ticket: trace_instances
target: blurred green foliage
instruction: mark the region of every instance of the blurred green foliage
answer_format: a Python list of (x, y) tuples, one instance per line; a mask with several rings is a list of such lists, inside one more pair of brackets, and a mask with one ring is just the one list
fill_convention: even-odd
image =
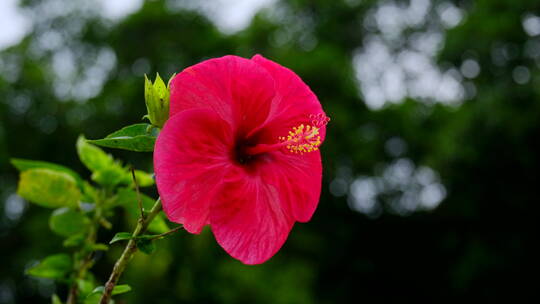
[[(98, 147), (87, 142), (83, 136), (79, 136), (76, 145), (77, 153), (82, 163), (92, 172), (91, 179), (101, 187), (95, 187), (87, 181), (83, 181), (79, 175), (66, 167), (48, 162), (19, 159), (12, 159), (11, 163), (20, 171), (17, 194), (28, 202), (47, 208), (57, 208), (49, 217), (49, 227), (51, 231), (66, 239), (61, 243), (70, 254), (58, 253), (43, 258), (38, 264), (27, 269), (26, 274), (35, 278), (54, 279), (56, 284), (70, 288), (65, 302), (72, 304), (78, 303), (91, 304), (99, 303), (105, 287), (95, 280), (91, 270), (97, 260), (96, 255), (102, 251), (107, 251), (109, 246), (99, 242), (100, 227), (111, 231), (112, 225), (109, 221), (121, 206), (128, 218), (139, 225), (143, 225), (143, 214), (153, 209), (156, 200), (139, 193), (139, 187), (148, 187), (154, 184), (153, 177), (144, 171), (126, 168), (118, 161)], [(152, 254), (155, 250), (154, 240), (162, 235), (138, 235), (146, 232), (146, 228), (137, 228), (137, 233), (117, 233), (109, 243), (129, 239), (136, 239), (136, 246), (141, 252)], [(160, 208), (148, 215), (151, 224), (146, 226), (150, 232), (163, 233), (169, 230)], [(128, 133), (127, 140), (129, 142), (143, 133), (152, 149), (156, 136), (146, 135), (150, 125), (140, 124), (135, 126), (141, 132), (133, 132), (133, 125), (114, 133)], [(111, 295), (122, 294), (131, 290), (130, 285), (115, 285)], [(128, 145), (123, 141), (121, 148), (139, 152), (139, 145)], [(55, 292), (50, 299), (54, 302), (63, 302)], [(104, 146), (112, 146), (108, 143)]]
[[(91, 2), (73, 1), (63, 6), (56, 0), (26, 0), (21, 3), (33, 20), (32, 32), (18, 44), (0, 52), (0, 180), (0, 237), (2, 266), (0, 270), (0, 303), (47, 303), (55, 291), (62, 296), (67, 291), (47, 280), (30, 279), (25, 273), (37, 261), (62, 249), (62, 238), (49, 234), (48, 209), (28, 205), (16, 195), (17, 172), (8, 161), (10, 157), (37, 159), (67, 166), (84, 176), (89, 174), (78, 160), (74, 145), (80, 133), (90, 138), (102, 138), (114, 130), (139, 121), (145, 112), (143, 73), (168, 76), (204, 59), (230, 54), (250, 57), (257, 52), (294, 70), (317, 94), (331, 120), (322, 150), (324, 161), (323, 191), (319, 208), (311, 223), (296, 225), (283, 249), (267, 263), (254, 267), (244, 266), (223, 253), (207, 229), (200, 235), (179, 234), (159, 242), (152, 256), (137, 254), (121, 281), (135, 290), (117, 297), (119, 303), (325, 303), (411, 301), (454, 302), (458, 299), (520, 302), (537, 298), (535, 277), (537, 273), (538, 209), (536, 194), (540, 149), (540, 20), (540, 3), (536, 0), (421, 1), (283, 0), (258, 13), (246, 29), (226, 35), (200, 12), (181, 8), (187, 1), (146, 1), (141, 9), (122, 20), (107, 20)], [(409, 86), (398, 99), (386, 94), (383, 99), (394, 100), (375, 110), (369, 100), (374, 100), (356, 65), (365, 66), (366, 57), (362, 57), (377, 40), (388, 47), (391, 61), (397, 62), (408, 54), (429, 49), (428, 37), (441, 40), (432, 60), (438, 70), (448, 73), (460, 84), (450, 91), (463, 93), (453, 102), (444, 102), (436, 96), (418, 96)], [(114, 244), (97, 258), (95, 280), (103, 284), (122, 248)], [(152, 171), (150, 154), (111, 150), (115, 157), (146, 171)], [(420, 22), (409, 16), (408, 23), (400, 28), (398, 22), (423, 3), (429, 4)], [(120, 216), (111, 219), (117, 231), (130, 231), (131, 225)], [(426, 64), (415, 60), (412, 69), (427, 70)], [(384, 90), (395, 86), (395, 82), (379, 80)], [(99, 239), (109, 240), (114, 236), (100, 230)], [(421, 178), (415, 181), (416, 176), (431, 176), (429, 185)], [(420, 201), (431, 202), (432, 208), (421, 207)], [(444, 198), (439, 206), (432, 193)]]

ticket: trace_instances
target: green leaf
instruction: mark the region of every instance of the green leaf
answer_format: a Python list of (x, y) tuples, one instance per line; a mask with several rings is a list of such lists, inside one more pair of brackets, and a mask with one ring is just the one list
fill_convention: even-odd
[(35, 169), (40, 168), (49, 169), (54, 171), (66, 173), (72, 176), (76, 180), (78, 185), (82, 188), (83, 179), (74, 171), (64, 166), (48, 162), (42, 161), (31, 160), (15, 158), (11, 158), (10, 161), (12, 165), (22, 172), (31, 169)]
[(73, 235), (64, 240), (63, 245), (65, 247), (77, 247), (82, 246), (86, 238), (86, 234), (82, 233), (80, 234)]
[(116, 233), (115, 235), (109, 243), (110, 244), (112, 244), (116, 242), (124, 240), (128, 240), (132, 238), (132, 234), (128, 232), (118, 232), (120, 233)]
[[(140, 211), (138, 205), (137, 194), (134, 190), (127, 188), (120, 188), (117, 194), (117, 197), (115, 201), (120, 206), (124, 207), (132, 221), (136, 221), (140, 215)], [(169, 228), (165, 219), (163, 213), (159, 213), (150, 224), (148, 228), (149, 231), (155, 233), (162, 233), (167, 231), (171, 228)], [(143, 208), (148, 211), (154, 206), (155, 200), (141, 193), (141, 197)]]
[[(98, 304), (103, 293), (105, 289), (104, 286), (98, 286), (87, 296), (84, 302), (84, 304)], [(132, 290), (132, 288), (128, 285), (126, 284), (122, 284), (124, 285), (118, 285), (114, 287), (112, 292), (111, 295), (113, 296), (121, 294), (126, 293)]]
[(101, 185), (108, 186), (115, 186), (119, 184), (129, 184), (130, 178), (126, 170), (119, 166), (113, 166), (103, 170), (94, 172), (90, 178)]
[(112, 292), (112, 296), (121, 294), (126, 293), (132, 290), (132, 289), (129, 285), (125, 284), (121, 284), (123, 285), (116, 285), (113, 290)]
[(93, 290), (95, 287), (95, 286), (94, 282), (90, 279), (78, 279), (77, 281), (77, 285), (79, 289), (80, 295), (83, 298), (87, 297)]
[(84, 181), (82, 185), (82, 196), (81, 200), (84, 202), (94, 203), (99, 200), (99, 194), (97, 189), (92, 186), (89, 182), (85, 181)]
[(101, 298), (102, 292), (102, 291), (100, 292), (93, 293), (95, 292), (93, 292), (88, 295), (84, 301), (84, 304), (99, 304)]
[(26, 274), (37, 277), (56, 279), (60, 279), (65, 277), (72, 269), (72, 264), (70, 256), (66, 254), (55, 254), (47, 257), (43, 260), (37, 265), (30, 268), (26, 271)]
[(138, 152), (153, 152), (155, 142), (157, 135), (157, 129), (151, 128), (151, 124), (142, 123), (128, 126), (110, 134), (103, 139), (91, 140), (86, 140), (90, 143), (104, 147), (121, 149)]
[(151, 174), (148, 173), (140, 170), (135, 170), (135, 175), (137, 182), (140, 187), (148, 187), (154, 185), (154, 179)]
[(155, 233), (163, 233), (169, 231), (169, 227), (166, 222), (164, 215), (161, 211), (148, 226), (148, 231)]
[(67, 207), (74, 207), (80, 201), (81, 195), (75, 179), (69, 174), (48, 169), (39, 168), (37, 169), (31, 169), (21, 172), (17, 193), (22, 197), (29, 201), (42, 206), (50, 208)]
[(92, 292), (92, 294), (96, 293), (100, 294), (104, 294), (103, 293), (105, 289), (104, 286), (97, 286)]
[(102, 286), (98, 286), (90, 293), (89, 293), (84, 301), (84, 304), (99, 304), (100, 302), (100, 300), (104, 290), (104, 287)]
[[(135, 190), (127, 188), (122, 188), (118, 190), (117, 203), (125, 207), (127, 211), (134, 214), (138, 217), (140, 213), (138, 205), (138, 198), (137, 193)], [(142, 193), (140, 193), (143, 208), (148, 211), (152, 208), (156, 200)]]
[(51, 303), (54, 304), (62, 304), (62, 302), (58, 296), (59, 295), (53, 294), (51, 299)]
[(49, 220), (49, 226), (51, 230), (59, 235), (67, 237), (74, 235), (83, 233), (86, 230), (90, 223), (90, 219), (89, 219), (84, 215), (80, 212), (73, 210), (73, 209), (64, 207), (58, 209), (53, 212)]
[(91, 245), (90, 248), (91, 251), (107, 251), (109, 248), (106, 244), (98, 243)]
[[(133, 185), (133, 181), (131, 171), (123, 167), (120, 162), (114, 160), (112, 156), (106, 153), (98, 147), (89, 143), (83, 136), (80, 136), (77, 142), (77, 149), (79, 157), (88, 169), (92, 171), (91, 179), (101, 185), (106, 186), (115, 186), (119, 184), (128, 185)], [(154, 181), (151, 174), (139, 170), (135, 170), (135, 174), (140, 187), (150, 186), (154, 184)], [(88, 200), (95, 196), (92, 190), (87, 186), (83, 184), (85, 194), (84, 198)]]
[(76, 145), (77, 150), (79, 157), (81, 161), (89, 170), (93, 172), (105, 170), (114, 165), (114, 161), (112, 157), (106, 153), (101, 149), (91, 144), (87, 143), (86, 139), (81, 135), (78, 139)]
[(142, 239), (137, 239), (136, 243), (137, 247), (140, 251), (149, 255), (153, 253), (154, 252), (156, 248), (154, 243), (152, 240), (145, 238), (140, 238)]
[(132, 181), (128, 171), (122, 167), (119, 163), (115, 162), (113, 158), (98, 147), (87, 142), (83, 136), (80, 136), (77, 141), (77, 152), (82, 163), (93, 173), (91, 177), (93, 181), (97, 182), (101, 185), (114, 186), (120, 183), (126, 183), (128, 184)]

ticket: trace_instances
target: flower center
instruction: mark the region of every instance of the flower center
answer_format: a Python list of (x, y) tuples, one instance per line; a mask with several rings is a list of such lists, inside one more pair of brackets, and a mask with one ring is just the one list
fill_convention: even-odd
[(321, 139), (319, 131), (321, 127), (325, 126), (330, 119), (321, 113), (316, 115), (310, 115), (311, 125), (307, 124), (308, 125), (301, 124), (300, 126), (294, 127), (289, 132), (287, 136), (282, 136), (278, 137), (279, 143), (273, 144), (259, 144), (245, 149), (245, 153), (248, 155), (255, 155), (280, 149), (284, 147), (292, 153), (302, 154), (310, 152), (317, 151), (319, 146), (321, 145)]
[(301, 124), (301, 125), (297, 127), (293, 127), (293, 131), (289, 131), (288, 137), (278, 137), (290, 152), (302, 154), (318, 150), (318, 146), (320, 146), (321, 142), (319, 134), (319, 128), (314, 126)]

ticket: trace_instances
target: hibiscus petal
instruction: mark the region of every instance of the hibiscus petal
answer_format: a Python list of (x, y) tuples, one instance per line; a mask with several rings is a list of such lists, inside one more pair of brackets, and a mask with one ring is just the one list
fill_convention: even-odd
[(237, 167), (229, 172), (222, 190), (213, 203), (211, 208), (210, 221), (211, 227), (217, 241), (230, 255), (246, 264), (259, 264), (264, 262), (274, 255), (281, 247), (285, 241), (295, 221), (283, 207), (280, 201), (279, 189), (270, 184), (266, 184), (258, 175), (249, 175), (244, 168)]
[[(308, 125), (312, 125), (313, 115), (324, 114), (324, 112), (319, 101), (316, 96), (306, 84), (302, 81), (298, 75), (291, 70), (263, 57), (260, 55), (255, 55), (252, 60), (267, 70), (272, 76), (274, 80), (276, 92), (266, 122), (260, 127), (261, 131), (258, 135), (261, 139), (270, 142), (274, 142), (279, 136), (286, 136), (293, 127), (297, 127), (301, 124)], [(321, 137), (321, 141), (325, 141), (326, 127), (322, 126), (319, 131)]]
[(220, 58), (210, 59), (185, 69), (172, 80), (171, 85), (170, 117), (186, 109), (199, 108), (210, 109), (216, 112), (222, 119), (231, 123), (234, 129), (243, 134), (263, 123), (267, 118), (275, 92), (273, 79), (266, 70), (251, 60), (235, 56), (225, 56)]
[[(292, 128), (303, 124), (308, 125), (312, 124), (310, 115), (322, 114), (326, 117), (317, 98), (306, 84), (292, 71), (257, 54), (252, 60), (267, 69), (274, 79), (277, 91), (268, 118), (256, 136), (262, 141), (273, 142), (280, 136), (285, 136)], [(310, 220), (318, 204), (321, 190), (322, 168), (320, 152), (316, 151), (303, 154), (292, 154), (287, 151), (281, 151), (273, 153), (275, 160), (271, 168), (260, 170), (268, 177), (264, 179), (278, 188), (282, 197), (282, 202), (288, 205), (295, 219), (301, 222), (306, 222)], [(326, 126), (322, 125), (319, 132), (323, 142), (326, 132)]]
[(308, 222), (316, 210), (320, 197), (322, 181), (322, 166), (320, 152), (316, 151), (299, 156), (295, 154), (282, 153), (278, 152), (272, 153), (272, 162), (261, 164), (258, 169), (262, 173), (262, 178), (266, 184), (274, 186), (279, 191), (280, 201), (284, 210), (289, 210), (296, 221), (303, 222)]
[(199, 233), (204, 225), (208, 224), (209, 216), (210, 201), (221, 188), (223, 176), (230, 162), (230, 150), (233, 140), (232, 132), (228, 124), (211, 110), (194, 109), (181, 112), (168, 120), (157, 138), (154, 154), (154, 164), (156, 176), (156, 182), (165, 213), (171, 221), (183, 224), (186, 230), (192, 233)]

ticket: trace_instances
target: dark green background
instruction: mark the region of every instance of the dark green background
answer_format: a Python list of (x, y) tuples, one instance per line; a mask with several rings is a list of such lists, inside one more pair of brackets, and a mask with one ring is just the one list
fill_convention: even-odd
[[(538, 186), (540, 146), (540, 37), (526, 34), (523, 21), (540, 14), (539, 0), (507, 0), (451, 1), (464, 17), (456, 27), (445, 28), (441, 21), (441, 8), (450, 2), (432, 1), (423, 21), (406, 26), (387, 44), (395, 54), (408, 48), (423, 49), (413, 35), (428, 31), (441, 33), (441, 48), (433, 59), (441, 71), (451, 70), (468, 92), (460, 104), (446, 105), (435, 98), (405, 98), (375, 111), (365, 106), (353, 66), (353, 56), (364, 51), (370, 37), (382, 37), (382, 31), (372, 19), (376, 11), (393, 4), (405, 13), (410, 1), (285, 0), (258, 14), (247, 28), (234, 34), (222, 34), (212, 21), (193, 11), (170, 8), (173, 1), (147, 1), (139, 12), (115, 23), (99, 17), (90, 1), (66, 1), (65, 11), (52, 16), (49, 9), (59, 1), (24, 0), (22, 4), (33, 15), (34, 29), (20, 44), (0, 51), (0, 303), (46, 303), (55, 290), (64, 298), (66, 288), (23, 275), (29, 263), (62, 250), (62, 239), (49, 232), (47, 224), (49, 210), (26, 204), (15, 196), (17, 173), (7, 161), (11, 157), (37, 159), (67, 165), (86, 176), (90, 175), (77, 159), (74, 144), (79, 133), (97, 139), (127, 124), (138, 122), (145, 113), (142, 73), (170, 75), (205, 59), (230, 54), (250, 57), (257, 52), (296, 71), (318, 96), (331, 120), (322, 153), (324, 158), (324, 178), (321, 202), (312, 222), (296, 225), (280, 253), (261, 266), (245, 266), (223, 253), (207, 229), (199, 237), (182, 232), (160, 242), (153, 256), (137, 255), (121, 282), (133, 286), (135, 290), (116, 299), (120, 303), (274, 303), (454, 302), (460, 300), (531, 302), (538, 297)], [(407, 174), (378, 194), (373, 212), (361, 213), (351, 208), (355, 199), (347, 191), (355, 180), (374, 178), (386, 185), (392, 184), (385, 172), (389, 165), (404, 164), (434, 169), (446, 191), (445, 198), (435, 210), (400, 208), (404, 195), (419, 188)], [(116, 244), (107, 254), (100, 256), (94, 271), (103, 283), (122, 247)], [(110, 150), (113, 155), (142, 169), (151, 170), (151, 155)], [(60, 78), (53, 70), (68, 58), (58, 53), (58, 49), (70, 49), (75, 67), (72, 74)], [(459, 76), (460, 67), (466, 59), (475, 60), (481, 68), (479, 75), (470, 79)], [(62, 44), (47, 48), (52, 42), (50, 31), (63, 36)], [(116, 231), (129, 231), (120, 216), (115, 219)], [(117, 63), (102, 75), (98, 73), (111, 57)], [(104, 78), (103, 90), (90, 89), (93, 80)], [(107, 242), (112, 232), (100, 231), (100, 238)], [(415, 205), (418, 195), (407, 201)]]

